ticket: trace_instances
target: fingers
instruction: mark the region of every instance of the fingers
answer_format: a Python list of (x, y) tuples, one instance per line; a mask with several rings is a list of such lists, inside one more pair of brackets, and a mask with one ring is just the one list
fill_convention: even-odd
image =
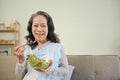
[(49, 67), (41, 69), (36, 69), (36, 70), (41, 72), (45, 72), (53, 70), (53, 62), (54, 61), (50, 60), (50, 64)]
[(18, 46), (16, 47), (15, 47), (14, 51), (14, 55), (18, 57), (19, 64), (20, 62), (22, 64), (24, 61), (24, 50), (25, 50), (24, 46)]
[(16, 47), (15, 48), (14, 53), (16, 56), (20, 56), (23, 55), (24, 50), (25, 50), (24, 46), (18, 46)]
[(38, 71), (42, 72), (46, 72), (50, 70), (50, 67), (46, 68), (40, 69), (35, 69)]

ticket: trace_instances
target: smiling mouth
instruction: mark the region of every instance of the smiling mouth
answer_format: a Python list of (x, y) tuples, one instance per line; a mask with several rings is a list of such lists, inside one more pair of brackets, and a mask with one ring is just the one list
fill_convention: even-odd
[(44, 37), (44, 33), (43, 32), (41, 33), (36, 33), (37, 37), (41, 38)]

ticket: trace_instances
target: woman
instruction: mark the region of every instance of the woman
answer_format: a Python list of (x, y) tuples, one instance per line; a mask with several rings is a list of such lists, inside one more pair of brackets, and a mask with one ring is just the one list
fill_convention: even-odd
[[(59, 39), (54, 32), (54, 25), (51, 16), (47, 13), (43, 11), (39, 11), (35, 13), (34, 13), (31, 17), (28, 23), (27, 29), (28, 33), (29, 34), (25, 37), (27, 41), (27, 44), (24, 46), (17, 46), (15, 49), (15, 55), (17, 56), (18, 60), (15, 71), (16, 75), (19, 80), (62, 80), (62, 78), (66, 75), (68, 66), (68, 63), (67, 58), (65, 54), (63, 46), (60, 43)], [(46, 58), (50, 60), (50, 66), (44, 69), (35, 69), (32, 67), (27, 59), (27, 57), (29, 54), (33, 54), (37, 55), (38, 58)]]

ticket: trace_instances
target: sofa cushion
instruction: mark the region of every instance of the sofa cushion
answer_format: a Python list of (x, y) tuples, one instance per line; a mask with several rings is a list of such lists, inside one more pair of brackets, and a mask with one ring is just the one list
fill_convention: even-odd
[(83, 55), (69, 55), (67, 56), (68, 58), (69, 64), (75, 66), (75, 68), (73, 72), (73, 74), (71, 78), (71, 80), (89, 80), (87, 79), (92, 80), (93, 80), (94, 76), (90, 74), (93, 73), (93, 68), (92, 57), (88, 56), (83, 56), (85, 55), (81, 56)]
[(15, 56), (0, 56), (0, 80), (17, 80), (15, 76), (15, 66), (17, 59)]
[(94, 74), (97, 79), (98, 80), (120, 80), (120, 61), (118, 56), (96, 56), (92, 57), (94, 58)]
[(71, 80), (120, 80), (120, 63), (119, 56), (115, 55), (68, 55), (68, 59), (69, 63), (70, 64), (75, 66), (75, 71), (74, 69), (73, 74)]

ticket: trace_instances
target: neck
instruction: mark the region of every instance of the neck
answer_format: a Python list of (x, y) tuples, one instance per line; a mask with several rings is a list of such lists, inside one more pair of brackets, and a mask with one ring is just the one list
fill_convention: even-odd
[(48, 41), (46, 40), (44, 41), (37, 41), (39, 47), (41, 47)]

